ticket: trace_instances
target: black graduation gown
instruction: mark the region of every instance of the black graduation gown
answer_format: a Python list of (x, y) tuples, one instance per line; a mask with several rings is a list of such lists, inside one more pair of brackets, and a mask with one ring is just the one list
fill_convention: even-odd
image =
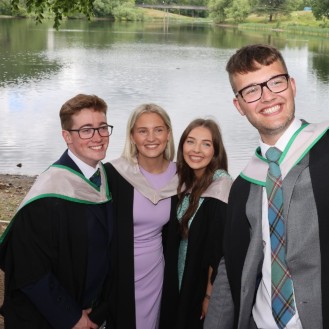
[(200, 320), (202, 305), (204, 298), (208, 281), (208, 270), (210, 265), (213, 269), (212, 282), (217, 274), (217, 268), (220, 260), (223, 254), (222, 245), (222, 240), (225, 221), (227, 204), (222, 201), (210, 197), (206, 197), (197, 212), (190, 227), (188, 241), (188, 247), (186, 257), (185, 268), (180, 293), (178, 289), (178, 250), (180, 237), (177, 228), (173, 223), (170, 228), (169, 226), (167, 252), (167, 260), (165, 268), (162, 306), (160, 318), (160, 329), (198, 329), (203, 328), (203, 320)]
[[(245, 209), (249, 194), (251, 183), (238, 176), (232, 187), (229, 202), (228, 215), (229, 221), (226, 228), (224, 239), (225, 263), (235, 309), (234, 316), (234, 328), (237, 327), (239, 316), (241, 288), (241, 279), (243, 271), (243, 267), (250, 242), (249, 222), (246, 216)], [(322, 303), (322, 312), (323, 328), (329, 328), (329, 260), (328, 256), (329, 252), (329, 245), (328, 241), (329, 231), (329, 224), (328, 220), (329, 208), (328, 196), (329, 178), (328, 172), (329, 164), (329, 131), (311, 148), (309, 155), (309, 170), (318, 214), (321, 257), (321, 271)]]
[[(110, 163), (104, 165), (106, 170), (113, 201), (115, 217), (117, 221), (115, 226), (116, 230), (113, 235), (113, 249), (112, 261), (114, 273), (112, 301), (110, 315), (111, 329), (132, 329), (136, 328), (135, 313), (135, 298), (134, 275), (134, 253), (133, 210), (134, 188), (131, 184), (126, 181)], [(171, 211), (169, 221), (163, 229), (162, 237), (164, 246), (164, 254), (166, 259), (165, 250), (167, 231), (170, 222), (176, 222), (176, 212), (177, 196), (171, 198)]]
[[(82, 306), (86, 271), (88, 250), (87, 219), (86, 207), (93, 206), (70, 202), (62, 199), (44, 198), (35, 201), (26, 206), (17, 214), (10, 231), (4, 241), (2, 248), (6, 248), (6, 252), (2, 266), (6, 274), (5, 285), (5, 298), (2, 312), (5, 317), (6, 328), (19, 329), (48, 329), (52, 328), (27, 297), (20, 289), (31, 283), (38, 280), (51, 271), (70, 295)], [(108, 293), (104, 290), (102, 300), (91, 317), (97, 322), (101, 323), (107, 315), (107, 305), (103, 304), (108, 297)], [(59, 291), (58, 302), (63, 309), (63, 314), (72, 306), (65, 300), (60, 300), (61, 296)]]
[[(112, 227), (112, 220), (111, 203), (107, 202), (103, 204), (89, 204), (71, 201), (57, 197), (43, 197), (29, 203), (20, 209), (12, 221), (8, 230), (0, 246), (0, 265), (5, 274), (5, 292), (4, 301), (1, 312), (5, 319), (5, 328), (10, 329), (49, 329), (53, 328), (41, 314), (27, 296), (21, 289), (35, 282), (39, 282), (50, 273), (56, 278), (60, 285), (50, 282), (51, 296), (55, 301), (57, 307), (62, 310), (63, 316), (78, 305), (79, 311), (86, 306), (84, 302), (86, 301), (85, 290), (87, 274), (92, 272), (99, 258), (90, 255), (91, 249), (93, 254), (98, 255), (98, 246), (91, 246), (89, 242), (102, 241), (101, 245), (107, 245), (106, 250), (110, 250)], [(93, 305), (93, 312), (89, 315), (93, 321), (100, 324), (105, 320), (108, 314), (109, 302), (109, 271), (104, 273), (104, 280), (103, 289), (98, 298), (97, 305)], [(67, 166), (78, 172), (80, 171), (68, 156), (66, 151), (56, 164)], [(87, 264), (92, 259), (92, 264)], [(104, 216), (108, 216), (107, 221)]]

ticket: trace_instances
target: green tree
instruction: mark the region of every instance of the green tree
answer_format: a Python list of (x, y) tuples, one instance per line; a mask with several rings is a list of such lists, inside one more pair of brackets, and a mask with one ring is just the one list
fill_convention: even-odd
[(113, 14), (115, 18), (115, 20), (124, 21), (134, 21), (143, 20), (143, 12), (140, 10), (135, 8), (134, 4), (126, 2), (121, 5), (115, 8), (113, 12)]
[(243, 22), (248, 16), (250, 12), (250, 6), (248, 0), (233, 0), (233, 2), (231, 6), (227, 8), (224, 9), (227, 18), (230, 18), (234, 20), (234, 22), (239, 23)]
[(2, 0), (4, 1), (0, 1), (0, 13), (3, 15), (11, 15), (12, 11), (11, 7), (10, 2), (9, 0)]
[(311, 0), (287, 0), (287, 4), (292, 11), (301, 11), (306, 7), (311, 7)]
[(318, 20), (326, 18), (327, 20), (329, 17), (329, 0), (314, 0), (311, 2), (312, 10), (312, 11), (316, 19)]
[(94, 7), (93, 11), (96, 17), (107, 17), (114, 18), (113, 11), (115, 7), (120, 6), (120, 0), (95, 0), (93, 5)]
[(11, 0), (11, 5), (14, 11), (19, 11), (20, 9), (21, 1), (24, 6), (24, 2), (28, 12), (32, 12), (35, 13), (37, 22), (41, 23), (44, 18), (45, 13), (48, 12), (52, 13), (54, 16), (54, 26), (56, 29), (60, 26), (60, 22), (62, 21), (63, 17), (73, 12), (78, 12), (84, 14), (88, 18), (92, 17), (93, 11), (93, 6), (94, 0), (29, 0), (23, 1), (17, 0)]
[(271, 22), (272, 21), (274, 16), (280, 13), (288, 13), (287, 0), (259, 0), (256, 2), (252, 1), (256, 9), (253, 11), (263, 14), (267, 14), (269, 17), (269, 21)]
[(95, 0), (94, 5), (94, 12), (95, 16), (100, 17), (107, 17), (112, 18), (115, 20), (125, 20), (129, 21), (138, 20), (143, 20), (143, 13), (140, 9), (136, 8), (134, 0)]
[(209, 12), (209, 16), (215, 21), (213, 22), (219, 23), (224, 22), (227, 16), (225, 9), (231, 6), (232, 2), (232, 0), (209, 0), (208, 4)]

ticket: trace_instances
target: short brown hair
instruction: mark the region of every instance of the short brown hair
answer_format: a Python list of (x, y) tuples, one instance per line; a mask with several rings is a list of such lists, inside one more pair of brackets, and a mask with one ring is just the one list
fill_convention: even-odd
[(107, 110), (107, 106), (106, 102), (102, 99), (95, 95), (79, 94), (65, 102), (62, 106), (59, 114), (61, 122), (62, 129), (67, 130), (72, 128), (72, 116), (78, 113), (84, 109), (92, 109), (97, 112), (103, 112), (106, 116)]
[(266, 66), (270, 65), (278, 60), (282, 64), (287, 74), (288, 72), (287, 67), (283, 57), (279, 50), (272, 46), (264, 44), (254, 44), (252, 45), (248, 45), (237, 50), (235, 54), (233, 54), (227, 63), (226, 67), (226, 71), (228, 72), (231, 85), (234, 91), (233, 79), (232, 79), (235, 74), (245, 74), (249, 72), (253, 72), (259, 69), (259, 65)]

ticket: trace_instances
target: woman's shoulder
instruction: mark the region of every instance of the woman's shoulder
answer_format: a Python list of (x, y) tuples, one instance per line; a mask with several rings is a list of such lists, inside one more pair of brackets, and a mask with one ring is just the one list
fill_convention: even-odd
[(130, 162), (126, 159), (124, 157), (120, 157), (109, 161), (104, 164), (104, 167), (107, 172), (118, 173), (123, 176), (124, 176), (125, 173), (128, 173), (128, 175), (131, 171), (133, 174), (136, 170), (136, 165)]
[(204, 197), (209, 197), (220, 200), (221, 201), (225, 203), (229, 202), (228, 201), (228, 198), (233, 181), (233, 180), (229, 174), (224, 170), (217, 170), (214, 175), (214, 177), (213, 181), (207, 189), (202, 195)]

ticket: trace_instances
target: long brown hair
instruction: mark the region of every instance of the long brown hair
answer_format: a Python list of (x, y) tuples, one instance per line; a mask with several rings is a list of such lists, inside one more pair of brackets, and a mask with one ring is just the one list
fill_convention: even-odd
[[(199, 199), (203, 192), (206, 191), (212, 182), (214, 173), (218, 169), (228, 170), (228, 163), (226, 151), (223, 142), (219, 126), (213, 119), (194, 119), (187, 127), (184, 131), (180, 139), (177, 154), (177, 172), (179, 180), (177, 191), (179, 200), (178, 207), (182, 204), (185, 196), (190, 193), (189, 200), (189, 206), (182, 218), (180, 225), (182, 237), (186, 238), (188, 235), (188, 222), (195, 212), (198, 206)], [(204, 173), (199, 180), (195, 175), (193, 169), (190, 168), (183, 157), (183, 146), (190, 132), (196, 127), (206, 127), (211, 133), (214, 150), (214, 155), (212, 159), (205, 169)]]

